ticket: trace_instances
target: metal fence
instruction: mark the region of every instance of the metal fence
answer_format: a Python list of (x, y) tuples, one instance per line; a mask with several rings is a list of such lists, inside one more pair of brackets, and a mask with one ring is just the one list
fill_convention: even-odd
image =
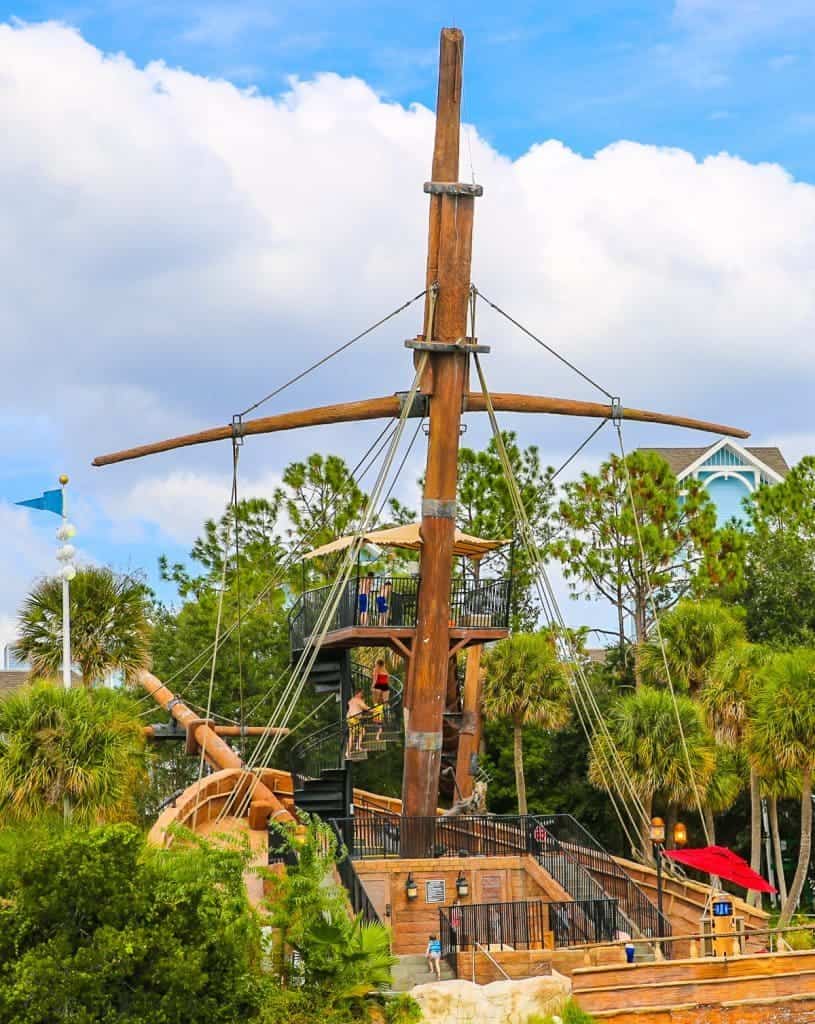
[[(391, 627), (412, 627), (416, 625), (419, 585), (419, 576), (400, 577), (384, 576), (371, 578), (364, 576), (347, 581), (341, 592), (337, 607), (328, 624), (328, 632), (354, 626)], [(289, 626), (292, 650), (302, 650), (308, 637), (312, 635), (332, 592), (332, 584), (304, 592), (297, 600), (289, 613)]]
[(540, 949), (545, 948), (547, 932), (551, 933), (555, 948), (614, 941), (616, 937), (617, 913), (616, 900), (595, 899), (557, 902), (543, 901), (523, 901), (481, 904), (463, 904), (439, 909), (441, 953), (457, 972), (457, 954), (479, 948), (489, 952)]
[[(367, 923), (381, 923), (381, 920), (362, 883), (357, 874), (350, 856), (341, 856), (337, 863), (337, 870), (341, 881), (347, 893), (354, 913), (361, 915), (363, 921)], [(342, 837), (335, 823), (332, 823), (338, 838), (338, 848), (342, 851)]]
[(660, 914), (657, 908), (627, 873), (575, 818), (566, 814), (538, 818), (539, 824), (555, 837), (560, 847), (587, 871), (602, 890), (611, 898), (616, 900), (621, 913), (641, 936), (651, 938), (659, 936), (671, 936), (671, 926), (666, 916)]
[[(341, 592), (338, 605), (328, 624), (328, 632), (350, 627), (399, 627), (412, 628), (416, 626), (420, 577), (377, 576), (372, 578), (363, 576), (348, 581)], [(508, 628), (512, 582), (508, 578), (476, 581), (456, 577), (451, 583), (450, 620), (452, 626), (462, 628)], [(293, 650), (302, 650), (315, 629), (332, 590), (331, 585), (304, 592), (296, 601), (289, 614), (290, 641)]]
[(354, 858), (410, 857), (422, 859), (455, 856), (530, 854), (576, 903), (613, 903), (614, 932), (648, 938), (671, 935), (670, 922), (608, 853), (569, 815), (529, 816), (402, 817), (369, 813), (341, 820), (337, 823), (350, 854)]

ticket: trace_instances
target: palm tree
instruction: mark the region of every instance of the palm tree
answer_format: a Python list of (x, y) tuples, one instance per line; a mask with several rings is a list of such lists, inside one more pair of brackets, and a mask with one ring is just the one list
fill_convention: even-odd
[[(138, 669), (149, 667), (151, 625), (148, 618), (146, 587), (132, 576), (118, 575), (108, 568), (86, 567), (78, 571), (70, 586), (71, 649), (72, 659), (79, 667), (84, 685), (89, 687), (105, 679), (110, 673), (120, 671), (128, 681)], [(46, 578), (39, 582), (27, 598), (20, 613), (20, 637), (16, 645), (17, 651), (29, 661), (35, 676), (51, 677), (58, 674), (62, 661), (62, 582), (54, 578)]]
[(642, 644), (639, 653), (641, 674), (645, 682), (667, 684), (665, 664), (667, 660), (671, 680), (677, 689), (694, 696), (708, 684), (716, 659), (725, 651), (745, 639), (745, 629), (742, 619), (730, 608), (713, 599), (700, 601), (684, 600), (660, 618), (660, 628), (665, 650), (663, 657), (662, 645), (652, 639)]
[[(710, 783), (716, 764), (715, 748), (699, 706), (685, 695), (677, 695), (676, 703), (668, 690), (643, 685), (633, 693), (619, 699), (612, 707), (608, 722), (609, 736), (595, 735), (590, 756), (589, 779), (596, 786), (608, 791), (614, 785), (608, 777), (609, 766), (626, 774), (644, 807), (640, 840), (643, 859), (651, 860), (652, 852), (649, 826), (655, 798), (659, 797), (668, 804), (690, 805), (694, 802), (697, 793), (704, 794)], [(616, 749), (616, 755), (611, 748), (611, 741)]]
[(773, 761), (781, 770), (801, 772), (801, 832), (798, 863), (786, 900), (782, 906), (779, 921), (780, 928), (787, 925), (799, 901), (808, 871), (811, 849), (812, 811), (812, 775), (815, 764), (815, 703), (812, 698), (815, 687), (815, 649), (798, 648), (789, 652), (778, 654), (765, 666), (762, 675), (762, 684), (755, 698), (752, 725), (752, 741), (763, 762)]
[[(741, 640), (720, 651), (713, 664), (708, 681), (699, 694), (717, 741), (732, 748), (741, 749), (749, 740), (750, 710), (760, 672), (771, 656), (768, 648)], [(761, 826), (760, 775), (755, 756), (749, 756), (749, 780), (751, 815), (751, 867), (758, 873), (761, 863)], [(749, 896), (751, 902), (758, 903), (760, 898), (758, 892)]]
[(0, 821), (31, 821), (52, 811), (61, 813), (67, 799), (73, 818), (90, 822), (118, 820), (135, 817), (135, 798), (146, 780), (145, 733), (130, 698), (119, 692), (102, 688), (90, 691), (81, 688), (69, 690), (41, 681), (13, 693), (0, 702)]
[(487, 654), (484, 660), (485, 674), (483, 692), (483, 709), (486, 716), (493, 719), (509, 719), (512, 723), (514, 742), (514, 763), (519, 815), (527, 814), (527, 801), (523, 759), (522, 727), (526, 724), (535, 724), (551, 731), (557, 731), (565, 727), (571, 716), (571, 701), (567, 667), (559, 660), (554, 639), (546, 633), (526, 634), (519, 633), (497, 643)]

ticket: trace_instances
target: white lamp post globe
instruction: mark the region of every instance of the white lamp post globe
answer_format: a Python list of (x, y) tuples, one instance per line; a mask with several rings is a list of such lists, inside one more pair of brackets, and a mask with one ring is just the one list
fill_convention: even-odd
[(65, 522), (57, 529), (56, 534), (57, 539), (63, 541), (68, 541), (76, 535), (76, 528), (71, 522)]
[(76, 577), (77, 572), (76, 567), (72, 564), (67, 564), (58, 573), (59, 577), (64, 580), (70, 582)]
[(56, 554), (57, 559), (61, 562), (68, 562), (76, 555), (76, 548), (70, 544), (66, 544), (59, 548)]

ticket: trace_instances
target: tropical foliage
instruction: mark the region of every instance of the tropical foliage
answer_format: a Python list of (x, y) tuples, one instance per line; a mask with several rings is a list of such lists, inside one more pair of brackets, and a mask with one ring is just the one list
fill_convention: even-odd
[[(382, 925), (364, 923), (361, 917), (349, 918), (345, 892), (330, 881), (337, 858), (337, 842), (333, 830), (315, 818), (306, 819), (305, 834), (298, 836), (292, 830), (279, 826), (288, 848), (295, 854), (295, 859), (284, 874), (272, 874), (267, 878), (271, 891), (268, 904), (270, 922), (275, 930), (274, 964), (276, 972), (285, 985), (301, 984), (306, 992), (319, 992), (321, 1000), (329, 1007), (341, 1007), (360, 1002), (370, 991), (389, 985), (394, 958), (391, 954), (389, 933)], [(297, 953), (296, 962), (290, 958), (291, 950)]]
[(147, 782), (144, 730), (133, 701), (127, 696), (111, 689), (65, 689), (50, 683), (36, 683), (6, 697), (0, 704), (0, 822), (34, 821), (54, 813), (63, 814), (66, 800), (74, 819), (85, 822), (131, 819), (136, 815), (137, 801)]
[[(595, 736), (589, 769), (589, 778), (603, 789), (612, 790), (615, 784), (614, 773), (625, 774), (630, 781), (643, 808), (645, 819), (650, 819), (656, 798), (685, 807), (695, 807), (698, 794), (704, 793), (711, 781), (717, 763), (713, 740), (707, 730), (701, 708), (688, 697), (680, 694), (674, 699), (669, 691), (644, 685), (614, 704), (609, 715), (608, 733)], [(643, 820), (641, 852), (644, 859), (651, 859), (651, 845), (647, 822)]]
[(260, 928), (248, 905), (243, 879), (245, 851), (178, 842), (169, 850), (150, 849), (138, 828), (121, 824), (92, 828), (6, 830), (0, 836), (0, 1023), (5, 1024), (97, 1024), (100, 1020), (122, 1024), (199, 1024), (253, 1019), (262, 995), (257, 976), (260, 954)]
[[(151, 626), (148, 611), (148, 595), (144, 582), (132, 576), (115, 574), (110, 568), (86, 567), (79, 569), (70, 586), (71, 650), (74, 663), (78, 665), (83, 684), (89, 688), (114, 673), (120, 673), (127, 682), (139, 669), (149, 666)], [(45, 578), (35, 586), (21, 609), (17, 650), (29, 663), (36, 676), (57, 676), (62, 662), (62, 582), (55, 578)]]
[(561, 730), (572, 716), (567, 669), (558, 656), (554, 638), (549, 634), (515, 634), (495, 645), (487, 654), (484, 661), (485, 675), (483, 694), (483, 707), (486, 717), (496, 719), (504, 718), (512, 723), (515, 772), (519, 814), (527, 814), (526, 780), (524, 773), (522, 728), (533, 724), (549, 731)]
[(801, 773), (801, 834), (797, 868), (785, 903), (781, 911), (780, 924), (785, 925), (789, 921), (801, 895), (809, 867), (812, 823), (812, 778), (815, 759), (815, 649), (799, 649), (793, 652), (777, 654), (765, 667), (763, 673), (763, 686), (756, 697), (753, 730), (755, 744), (766, 760), (772, 760), (782, 769)]

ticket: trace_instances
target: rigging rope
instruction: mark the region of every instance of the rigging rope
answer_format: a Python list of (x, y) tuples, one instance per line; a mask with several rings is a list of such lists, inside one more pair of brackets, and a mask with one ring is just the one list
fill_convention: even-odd
[(238, 416), (243, 417), (280, 394), (288, 388), (356, 343), (404, 311), (426, 294), (426, 288), (355, 336), (327, 354), (317, 361), (242, 411)]
[[(247, 608), (246, 615), (250, 614), (268, 595), (271, 590), (282, 582), (288, 570), (303, 550), (310, 547), (321, 527), (316, 527), (298, 541), (282, 561), (276, 565), (266, 584)], [(387, 441), (380, 443), (387, 433), (397, 428), (389, 420), (351, 471), (345, 483), (338, 493), (337, 498), (361, 481), (374, 463)], [(203, 663), (185, 685), (189, 686), (196, 680), (206, 666), (206, 660), (215, 645), (211, 643), (165, 680), (165, 685), (169, 685), (199, 662)], [(222, 633), (220, 647), (226, 642), (237, 627), (236, 620)], [(198, 710), (204, 711), (200, 706), (194, 704), (185, 697), (184, 691), (179, 689), (177, 693)], [(359, 471), (370, 455), (371, 459), (366, 468)], [(223, 719), (233, 724), (239, 724), (236, 720)], [(266, 699), (264, 695), (258, 705)]]
[[(636, 831), (638, 821), (632, 814), (627, 802), (629, 798), (638, 814), (640, 827), (649, 819), (643, 804), (626, 771), (584, 672), (577, 652), (573, 644), (534, 539), (533, 533), (498, 423), (494, 407), (477, 354), (474, 358), (499, 456), (521, 529), (521, 534), (536, 575), (536, 583), (543, 606), (550, 613), (553, 623), (559, 623), (561, 642), (569, 653), (569, 667), (573, 681), (573, 692), (580, 693), (585, 713), (590, 708), (609, 748), (607, 753), (604, 744), (593, 743), (610, 769), (608, 754), (615, 758), (619, 772), (619, 781), (612, 771), (608, 780), (608, 791), (615, 787)], [(630, 836), (615, 801), (612, 801), (624, 831)], [(628, 799), (624, 794), (620, 783), (624, 783), (628, 790)]]
[(706, 844), (710, 845), (711, 840), (708, 830), (701, 798), (694, 773), (668, 660), (666, 648), (661, 628), (659, 615), (653, 591), (642, 538), (637, 507), (635, 502), (632, 483), (622, 436), (621, 424), (617, 422), (616, 427), (626, 483), (626, 487), (634, 521), (636, 537), (646, 584), (646, 596), (651, 608), (655, 630), (661, 653), (679, 732), (683, 752), (694, 797), (699, 815)]
[[(223, 604), (224, 599), (229, 546), (229, 535), (228, 530), (225, 535), (222, 557), (222, 566), (221, 583), (217, 611), (215, 634), (215, 640), (213, 649), (205, 719), (208, 724), (210, 716), (218, 650), (218, 641), (221, 627)], [(201, 796), (201, 784), (204, 769), (206, 750), (206, 736), (201, 744), (198, 773), (198, 784), (196, 792), (196, 800), (193, 815), (193, 824), (197, 819), (197, 813)], [(233, 459), (233, 488), (236, 480), (236, 464)]]
[[(354, 568), (365, 534), (378, 513), (379, 502), (397, 453), (406, 422), (414, 401), (428, 357), (426, 351), (422, 356), (383, 463), (354, 534), (354, 539), (347, 552), (341, 569), (331, 587), (328, 598), (321, 611), (288, 682), (269, 719), (269, 727), (285, 728), (292, 716), (300, 695), (310, 675), (322, 644), (331, 626)], [(240, 817), (250, 804), (255, 789), (260, 780), (260, 772), (267, 767), (281, 740), (280, 733), (263, 737), (245, 770), (253, 773), (253, 781), (241, 796), (238, 812)], [(239, 787), (235, 787), (219, 813), (219, 820), (233, 809)]]
[(607, 397), (613, 402), (615, 397), (608, 391), (550, 345), (489, 299), (473, 285), (474, 293), (495, 311), (506, 319), (579, 376)]
[[(238, 438), (233, 438), (233, 478), (232, 501), (234, 524), (235, 554), (235, 567), (237, 639), (240, 722), (241, 727), (245, 726), (244, 705), (244, 693), (242, 647), (241, 608), (241, 597), (240, 540), (238, 489), (238, 468), (240, 447)], [(215, 650), (217, 654), (217, 636)]]

